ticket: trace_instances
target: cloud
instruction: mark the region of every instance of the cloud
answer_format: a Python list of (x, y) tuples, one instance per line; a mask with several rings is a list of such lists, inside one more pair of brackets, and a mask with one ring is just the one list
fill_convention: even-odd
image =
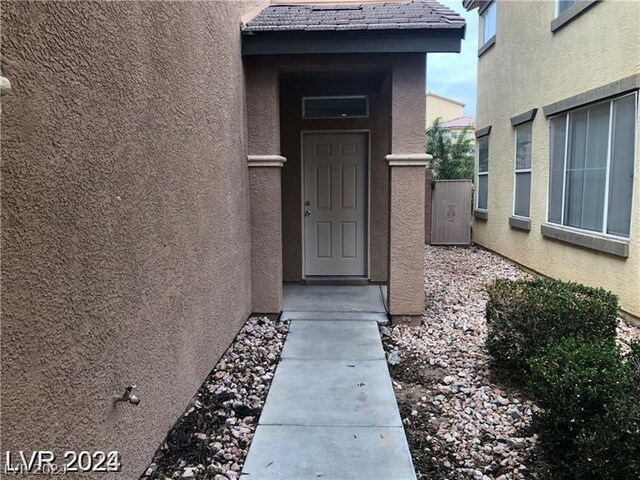
[(467, 12), (462, 6), (462, 0), (440, 0), (438, 1), (463, 16), (467, 24), (465, 39), (463, 40), (461, 53), (439, 53), (427, 55), (427, 90), (448, 97), (461, 101), (466, 104), (465, 109), (465, 115), (475, 116), (476, 112), (477, 53), (478, 47), (478, 17), (477, 10)]

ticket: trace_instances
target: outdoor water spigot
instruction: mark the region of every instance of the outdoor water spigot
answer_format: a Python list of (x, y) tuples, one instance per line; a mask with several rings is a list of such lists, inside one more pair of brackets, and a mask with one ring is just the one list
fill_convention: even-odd
[(138, 387), (134, 384), (130, 384), (130, 385), (126, 387), (124, 394), (120, 397), (116, 398), (115, 402), (128, 402), (133, 405), (137, 405), (140, 403), (140, 399), (133, 391)]

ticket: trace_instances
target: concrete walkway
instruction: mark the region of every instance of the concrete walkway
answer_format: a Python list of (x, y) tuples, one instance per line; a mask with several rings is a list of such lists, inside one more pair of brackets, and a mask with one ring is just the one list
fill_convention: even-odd
[(242, 474), (241, 478), (255, 480), (416, 480), (412, 462), (397, 406), (378, 330), (378, 317), (385, 316), (383, 294), (379, 287), (369, 286), (364, 287), (288, 286), (285, 290), (285, 318), (292, 318), (290, 329)]

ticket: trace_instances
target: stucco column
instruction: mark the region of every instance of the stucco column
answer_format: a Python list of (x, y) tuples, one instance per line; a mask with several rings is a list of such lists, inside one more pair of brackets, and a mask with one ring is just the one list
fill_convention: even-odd
[(250, 198), (251, 244), (252, 284), (252, 311), (257, 314), (263, 314), (274, 317), (278, 315), (282, 308), (283, 285), (282, 272), (282, 247), (281, 180), (281, 168), (286, 160), (281, 155), (248, 155)]
[(388, 307), (392, 322), (398, 324), (419, 325), (425, 308), (424, 291), (425, 199), (425, 174), (430, 156), (425, 154), (394, 154), (385, 156), (389, 167), (389, 265), (388, 288)]
[(424, 290), (425, 200), (425, 174), (430, 156), (425, 153), (425, 113), (426, 56), (422, 54), (400, 55), (392, 70), (391, 151), (386, 157), (389, 168), (389, 260), (388, 283), (388, 307), (392, 322), (398, 324), (419, 324), (425, 309)]
[(283, 286), (281, 188), (281, 168), (286, 160), (280, 154), (279, 87), (279, 76), (277, 68), (270, 62), (263, 62), (259, 59), (246, 60), (245, 67), (247, 95), (248, 160), (250, 197), (252, 292), (252, 310), (254, 314), (264, 314), (275, 318), (282, 310)]

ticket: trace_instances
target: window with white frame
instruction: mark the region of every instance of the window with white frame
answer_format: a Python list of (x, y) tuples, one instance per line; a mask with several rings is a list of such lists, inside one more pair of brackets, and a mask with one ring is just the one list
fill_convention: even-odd
[(494, 36), (496, 35), (496, 15), (497, 1), (493, 1), (481, 14), (482, 22), (482, 39), (481, 44), (483, 45)]
[(488, 178), (489, 156), (489, 136), (487, 135), (477, 139), (478, 159), (478, 164), (477, 203), (477, 208), (481, 210), (488, 210)]
[(524, 217), (530, 217), (531, 177), (532, 149), (532, 122), (527, 122), (516, 127), (515, 166), (514, 193), (514, 215)]
[(577, 2), (577, 0), (556, 0), (556, 18), (567, 10)]
[(617, 237), (629, 237), (630, 231), (635, 155), (635, 144), (638, 94), (634, 92), (614, 99), (576, 110), (550, 119), (550, 171), (548, 209), (548, 221), (555, 224)]

